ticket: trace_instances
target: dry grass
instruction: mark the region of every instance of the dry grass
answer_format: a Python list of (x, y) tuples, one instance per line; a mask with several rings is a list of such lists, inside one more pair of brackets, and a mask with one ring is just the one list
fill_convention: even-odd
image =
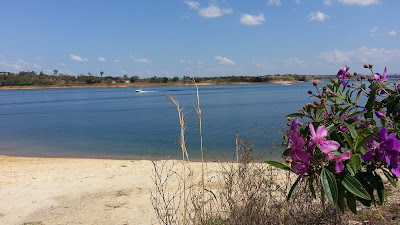
[[(177, 107), (181, 131), (180, 143), (182, 151), (182, 163), (175, 161), (169, 164), (164, 161), (153, 161), (154, 169), (154, 182), (156, 190), (152, 195), (151, 200), (160, 224), (205, 224), (209, 225), (276, 224), (294, 225), (303, 224), (400, 224), (400, 201), (388, 205), (382, 213), (386, 220), (377, 217), (374, 209), (366, 208), (361, 208), (359, 215), (343, 214), (337, 209), (326, 203), (326, 199), (313, 198), (306, 182), (300, 182), (289, 200), (286, 199), (292, 184), (297, 176), (289, 172), (281, 172), (264, 164), (262, 156), (253, 156), (253, 145), (238, 135), (236, 139), (236, 162), (221, 162), (219, 171), (207, 171), (204, 160), (204, 150), (201, 143), (202, 163), (201, 174), (195, 174), (190, 167), (185, 145), (184, 133), (186, 125), (184, 116), (178, 102), (172, 96), (168, 96)], [(195, 83), (198, 103), (196, 111), (200, 121), (200, 136), (202, 144), (201, 113), (198, 88)], [(268, 148), (272, 153), (275, 145), (270, 143), (265, 131)], [(398, 190), (390, 189), (396, 196), (400, 196)], [(316, 184), (315, 189), (316, 193), (320, 193), (320, 187)], [(170, 183), (179, 184), (171, 189)], [(182, 165), (182, 170), (179, 170), (180, 165)]]

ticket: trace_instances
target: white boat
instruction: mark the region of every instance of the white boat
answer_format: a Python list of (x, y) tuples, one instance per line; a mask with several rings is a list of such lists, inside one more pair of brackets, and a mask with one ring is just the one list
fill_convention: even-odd
[(138, 89), (134, 91), (138, 93), (144, 92), (143, 91), (142, 89)]

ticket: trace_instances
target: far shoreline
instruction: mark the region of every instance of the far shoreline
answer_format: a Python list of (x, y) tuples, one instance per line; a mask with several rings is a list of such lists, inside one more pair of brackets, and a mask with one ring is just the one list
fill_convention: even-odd
[[(6, 86), (0, 87), (0, 90), (25, 90), (48, 89), (66, 89), (89, 88), (124, 88), (131, 87), (129, 88), (142, 87), (156, 87), (161, 86), (159, 87), (170, 86), (190, 86), (194, 83), (150, 83), (152, 84), (144, 83), (131, 83), (129, 84), (122, 84), (100, 85), (84, 85), (62, 86)], [(199, 86), (203, 86), (234, 85), (243, 85), (266, 84), (286, 84), (301, 83), (324, 82), (324, 80), (320, 79), (314, 79), (307, 81), (292, 81), (278, 80), (270, 82), (220, 82), (216, 83), (208, 82), (202, 82), (196, 84)]]

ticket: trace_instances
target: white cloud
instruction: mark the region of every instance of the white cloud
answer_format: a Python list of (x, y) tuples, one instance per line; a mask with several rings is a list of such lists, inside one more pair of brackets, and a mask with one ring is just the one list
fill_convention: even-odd
[(355, 62), (366, 63), (381, 63), (386, 62), (390, 60), (400, 60), (400, 49), (382, 49), (384, 48), (376, 49), (370, 49), (366, 47), (361, 47), (354, 50), (345, 51), (341, 51), (337, 49), (330, 51), (324, 52), (320, 54), (320, 57), (329, 63), (333, 63), (338, 64)]
[(200, 4), (198, 2), (192, 1), (184, 1), (184, 3), (186, 3), (188, 5), (189, 9), (198, 9)]
[(281, 5), (281, 1), (279, 0), (268, 0), (268, 4), (271, 5), (276, 6), (280, 6)]
[(119, 63), (121, 61), (117, 59), (114, 59), (113, 62), (115, 63)]
[(215, 56), (215, 58), (218, 62), (219, 64), (228, 65), (234, 65), (237, 64), (233, 61), (227, 58), (219, 56)]
[(83, 58), (79, 56), (71, 54), (70, 56), (70, 60), (80, 62), (86, 62), (89, 60), (87, 58)]
[(296, 57), (294, 58), (290, 58), (284, 61), (286, 64), (297, 65), (305, 64), (303, 63), (305, 62), (301, 60)]
[(143, 64), (147, 64), (151, 62), (151, 61), (145, 58), (140, 58), (142, 59), (135, 59), (135, 62)]
[(329, 16), (319, 11), (315, 12), (313, 12), (308, 15), (309, 21), (322, 22), (329, 18)]
[(397, 36), (397, 32), (393, 31), (391, 31), (387, 33), (389, 36)]
[(341, 3), (347, 5), (357, 5), (364, 6), (371, 5), (380, 4), (380, 0), (337, 0)]
[(184, 60), (183, 59), (179, 60), (180, 63), (185, 64), (192, 64), (192, 62), (190, 61)]
[(106, 58), (102, 57), (98, 57), (98, 60), (101, 62), (106, 62), (108, 60)]
[(370, 30), (370, 36), (375, 36), (375, 35), (379, 28), (376, 26), (375, 26), (371, 29)]
[(223, 8), (219, 8), (218, 6), (210, 4), (209, 7), (200, 9), (198, 14), (204, 18), (214, 18), (222, 16), (225, 14), (229, 14), (233, 12), (234, 11), (230, 8), (225, 9)]
[(248, 15), (250, 14), (243, 14), (240, 19), (240, 23), (241, 23), (245, 25), (260, 25), (264, 22), (266, 21), (263, 14), (259, 14), (258, 16)]
[(324, 0), (323, 4), (327, 6), (333, 5), (332, 4), (332, 0)]
[(301, 4), (301, 0), (295, 0), (295, 3), (299, 5)]

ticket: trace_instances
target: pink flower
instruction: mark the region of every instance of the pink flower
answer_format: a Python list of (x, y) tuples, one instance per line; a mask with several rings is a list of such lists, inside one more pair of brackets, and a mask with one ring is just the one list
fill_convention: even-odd
[(375, 73), (374, 76), (375, 78), (378, 82), (383, 81), (388, 81), (387, 77), (387, 73), (386, 66), (383, 74), (383, 75), (378, 74), (380, 73)]
[(341, 173), (344, 169), (344, 167), (343, 160), (347, 160), (351, 158), (351, 155), (349, 150), (347, 150), (338, 157), (336, 157), (330, 153), (327, 154), (328, 157), (334, 160), (335, 160), (336, 164), (335, 163), (334, 173)]
[(337, 142), (332, 140), (326, 140), (326, 138), (328, 134), (327, 130), (325, 126), (319, 126), (316, 132), (312, 124), (311, 122), (309, 126), (310, 130), (311, 136), (310, 136), (313, 143), (319, 146), (320, 150), (326, 154), (337, 150), (340, 146), (341, 145)]

